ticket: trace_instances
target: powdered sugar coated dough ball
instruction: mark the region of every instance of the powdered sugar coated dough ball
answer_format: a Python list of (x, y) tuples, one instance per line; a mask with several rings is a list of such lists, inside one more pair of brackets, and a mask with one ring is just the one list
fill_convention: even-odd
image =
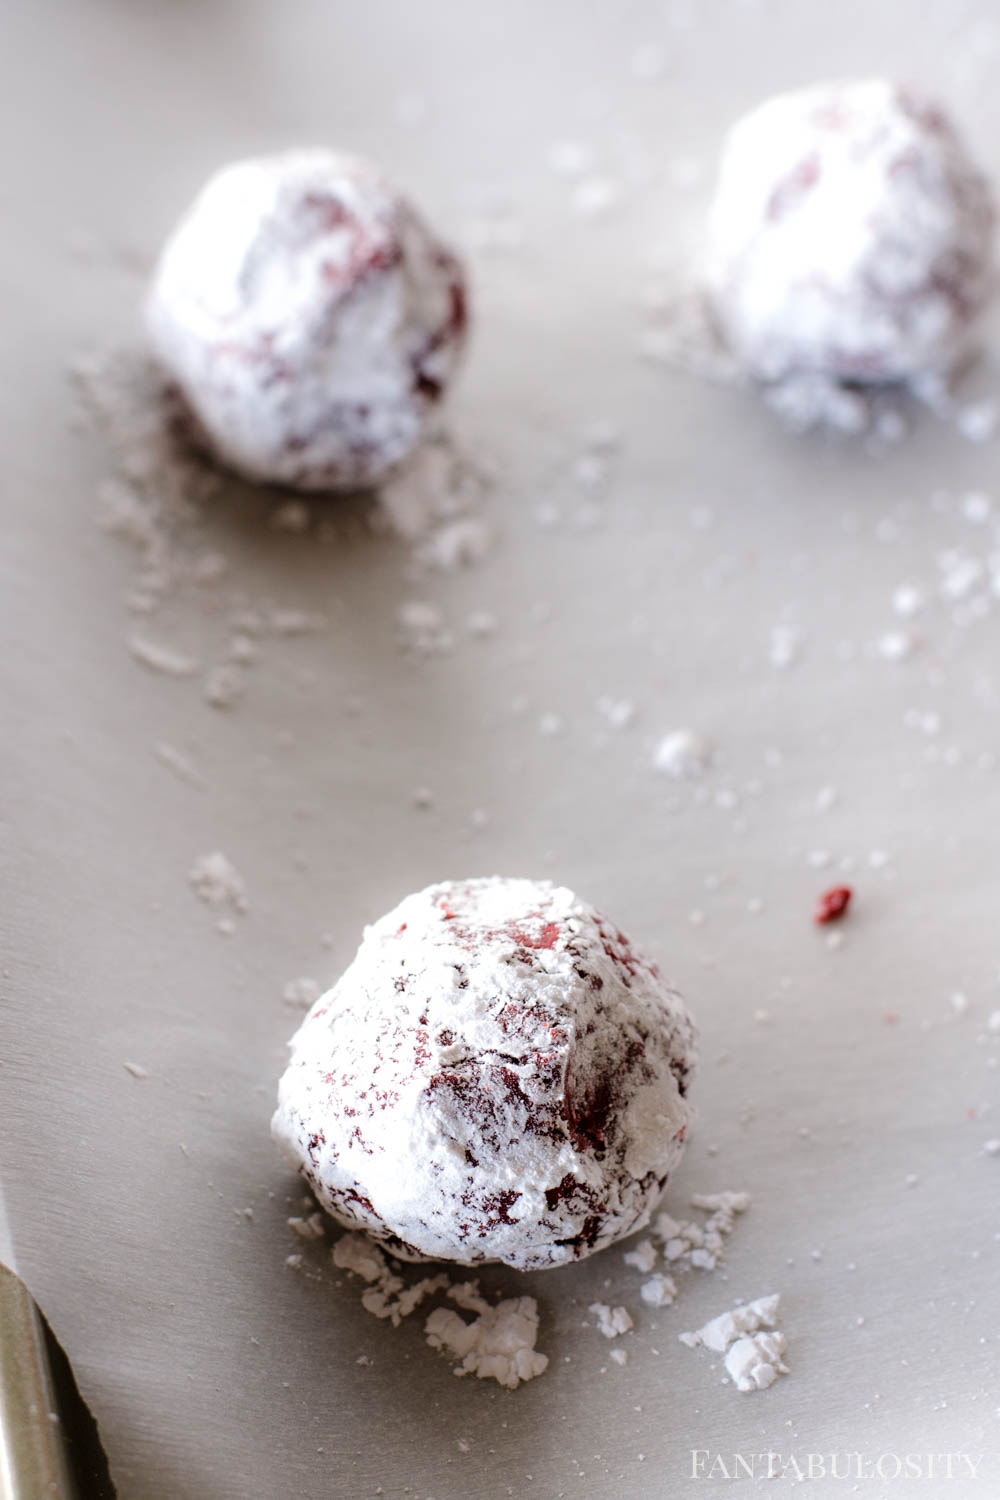
[(348, 489), (376, 484), (413, 449), (455, 369), (466, 327), (465, 280), (459, 261), (369, 165), (350, 157), (317, 148), (238, 162), (212, 176), (160, 254), (147, 307), (147, 322), (155, 353), (182, 393), (204, 439), (223, 463), (252, 480), (276, 482), (307, 490)]
[(992, 291), (994, 213), (991, 192), (939, 108), (909, 91), (879, 79), (825, 84), (771, 98), (739, 121), (727, 136), (709, 228), (709, 290), (723, 335), (749, 371), (767, 380), (798, 372), (819, 372), (840, 380), (862, 382), (906, 381), (925, 373), (946, 371), (968, 344), (973, 323)]
[(588, 1255), (644, 1225), (680, 1155), (691, 1114), (686, 1092), (694, 1058), (694, 1032), (683, 1002), (619, 930), (567, 889), (521, 879), (488, 878), (438, 884), (409, 897), (366, 931), (357, 955), (336, 986), (317, 1001), (295, 1036), (271, 1128), (276, 1140), (334, 1218), (352, 1229), (362, 1229), (403, 1259), (437, 1258), (465, 1263), (499, 1260), (521, 1269), (554, 1266)]

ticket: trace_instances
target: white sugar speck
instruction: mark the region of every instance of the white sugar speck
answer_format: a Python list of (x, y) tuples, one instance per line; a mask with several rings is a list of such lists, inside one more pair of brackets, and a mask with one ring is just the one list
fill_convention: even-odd
[(896, 613), (903, 617), (909, 618), (920, 612), (925, 607), (925, 598), (920, 589), (913, 585), (904, 583), (897, 586), (894, 590), (892, 596), (892, 606)]
[(710, 765), (712, 758), (712, 747), (708, 740), (695, 730), (685, 728), (670, 732), (661, 739), (654, 750), (653, 763), (654, 769), (678, 779), (690, 779), (701, 775)]

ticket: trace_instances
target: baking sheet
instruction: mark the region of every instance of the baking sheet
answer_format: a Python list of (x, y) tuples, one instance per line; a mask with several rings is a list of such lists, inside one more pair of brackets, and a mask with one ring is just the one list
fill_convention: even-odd
[[(3, 703), (3, 1169), (20, 1268), (74, 1362), (126, 1500), (292, 1496), (671, 1496), (699, 1491), (690, 1453), (972, 1453), (981, 1478), (940, 1484), (946, 1496), (993, 1494), (997, 1483), (997, 1162), (981, 1149), (999, 1131), (995, 1103), (997, 736), (996, 613), (971, 621), (939, 589), (957, 553), (983, 560), (997, 548), (995, 514), (962, 498), (993, 489), (997, 453), (927, 416), (881, 457), (845, 441), (792, 438), (746, 393), (666, 370), (640, 357), (658, 285), (696, 240), (719, 135), (736, 113), (770, 91), (825, 75), (886, 71), (924, 83), (951, 103), (985, 167), (1000, 169), (995, 71), (1000, 25), (990, 5), (873, 3), (523, 4), (148, 3), (8, 6), (2, 99), (8, 144), (0, 266), (4, 295)], [(755, 1201), (733, 1236), (725, 1273), (688, 1277), (677, 1309), (647, 1310), (617, 1250), (558, 1273), (484, 1272), (484, 1286), (538, 1296), (548, 1374), (513, 1393), (455, 1377), (414, 1326), (379, 1325), (316, 1249), (299, 1274), (284, 1265), (301, 1196), (267, 1137), (274, 1088), (296, 1015), (281, 994), (297, 975), (330, 981), (350, 958), (363, 923), (433, 878), (495, 872), (556, 877), (600, 905), (651, 950), (688, 996), (704, 1033), (698, 1127), (667, 1206), (681, 1212), (691, 1192), (745, 1187)], [(110, 449), (80, 418), (66, 371), (80, 353), (134, 342), (142, 278), (161, 237), (211, 168), (244, 153), (311, 141), (344, 144), (379, 159), (472, 255), (476, 333), (450, 424), (462, 449), (493, 474), (480, 508), (497, 535), (488, 557), (463, 570), (421, 571), (408, 544), (370, 527), (365, 505), (331, 503), (305, 536), (273, 530), (274, 499), (228, 485), (198, 522), (197, 546), (227, 559), (218, 589), (178, 589), (149, 620), (129, 613), (135, 557), (94, 523)], [(243, 699), (228, 713), (207, 706), (199, 679), (146, 671), (127, 650), (134, 629), (213, 664), (237, 594), (250, 609), (303, 609), (327, 622), (304, 636), (265, 635)], [(744, 1398), (675, 1337), (740, 1298), (781, 1291), (792, 1374), (766, 1393)], [(227, 937), (187, 882), (196, 858), (222, 849), (245, 879), (249, 909)], [(708, 776), (680, 787), (650, 769), (656, 739), (684, 725), (708, 735), (718, 752)], [(398, 609), (414, 598), (440, 607), (454, 644), (429, 657), (400, 650)], [(926, 591), (916, 650), (897, 663), (879, 654), (900, 583)], [(622, 1369), (586, 1317), (593, 1299), (628, 1304), (638, 1322)], [(843, 877), (856, 904), (835, 950), (809, 920), (817, 891)], [(596, 423), (621, 431), (604, 490), (588, 491), (576, 470)], [(590, 199), (548, 165), (550, 147), (568, 140), (593, 152)], [(891, 1477), (852, 1481), (861, 1495), (935, 1492)], [(613, 729), (600, 699), (634, 704), (634, 723)], [(795, 645), (787, 668), (772, 662), (775, 628)], [(486, 611), (498, 628), (476, 640), (467, 617)], [(815, 1479), (808, 1493), (846, 1493), (851, 1483)]]

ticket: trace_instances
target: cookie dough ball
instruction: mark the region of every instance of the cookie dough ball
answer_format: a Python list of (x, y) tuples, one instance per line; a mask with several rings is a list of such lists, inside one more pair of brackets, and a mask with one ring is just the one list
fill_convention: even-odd
[(968, 345), (972, 326), (992, 291), (994, 210), (990, 187), (971, 162), (947, 118), (934, 104), (885, 80), (828, 83), (773, 97), (739, 121), (727, 137), (710, 221), (708, 284), (720, 330), (736, 355), (752, 373), (768, 381), (801, 372), (821, 373), (840, 381), (875, 383), (911, 380), (923, 374), (946, 372)]
[(455, 371), (466, 328), (466, 283), (460, 262), (371, 166), (350, 157), (317, 148), (238, 162), (212, 176), (168, 241), (159, 259), (147, 308), (147, 323), (155, 354), (178, 387), (206, 444), (223, 463), (251, 480), (274, 482), (309, 491), (352, 489), (377, 484), (413, 449)]
[(333, 1217), (351, 1229), (363, 1229), (403, 1260), (442, 1259), (468, 1264), (495, 1260), (526, 1269), (557, 1265), (589, 1255), (644, 1225), (679, 1159), (691, 1114), (686, 1092), (694, 1060), (694, 1032), (682, 999), (615, 926), (565, 888), (523, 879), (489, 878), (437, 884), (409, 897), (366, 931), (357, 955), (336, 986), (317, 1001), (291, 1042), (292, 1059), (281, 1081), (272, 1130), (276, 1140)]

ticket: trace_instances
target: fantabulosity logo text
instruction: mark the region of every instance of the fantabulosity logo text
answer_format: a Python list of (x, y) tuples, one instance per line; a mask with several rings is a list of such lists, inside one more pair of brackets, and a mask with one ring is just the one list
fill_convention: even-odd
[(916, 1453), (842, 1451), (784, 1453), (777, 1451), (724, 1453), (695, 1448), (690, 1450), (689, 1479), (718, 1481), (789, 1479), (799, 1483), (812, 1480), (838, 1480), (853, 1481), (878, 1479), (887, 1482), (899, 1479), (941, 1481), (985, 1478), (981, 1471), (984, 1456), (959, 1451)]

